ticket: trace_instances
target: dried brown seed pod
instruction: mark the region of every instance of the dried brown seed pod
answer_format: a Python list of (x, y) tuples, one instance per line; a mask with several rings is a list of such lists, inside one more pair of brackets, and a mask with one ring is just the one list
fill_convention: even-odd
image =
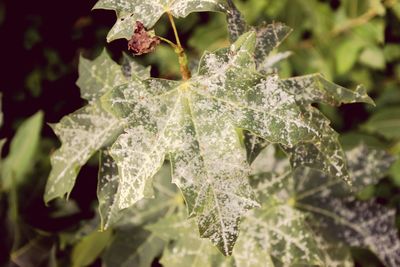
[(155, 50), (156, 46), (160, 44), (160, 40), (158, 37), (154, 36), (150, 36), (143, 24), (139, 21), (136, 21), (136, 25), (135, 28), (134, 33), (128, 43), (128, 50), (132, 51), (134, 55), (140, 55), (152, 52)]

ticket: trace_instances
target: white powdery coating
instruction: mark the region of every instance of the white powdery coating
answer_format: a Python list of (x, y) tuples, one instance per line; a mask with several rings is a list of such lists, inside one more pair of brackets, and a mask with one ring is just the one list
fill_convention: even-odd
[(62, 147), (53, 154), (51, 159), (52, 167), (46, 191), (46, 195), (56, 195), (60, 193), (68, 193), (74, 184), (77, 172), (81, 166), (85, 164), (92, 154), (103, 146), (120, 131), (121, 124), (119, 120), (105, 112), (95, 103), (84, 108), (66, 117), (59, 123), (55, 125), (54, 130), (57, 135), (62, 142)]
[(259, 211), (250, 212), (242, 226), (243, 237), (251, 242), (256, 241), (261, 248), (272, 256), (276, 261), (280, 262), (285, 266), (289, 266), (294, 263), (299, 264), (308, 264), (313, 265), (321, 262), (313, 235), (306, 225), (304, 216), (292, 207), (287, 205), (273, 205), (269, 207), (265, 207)]
[[(204, 76), (208, 77), (205, 80), (203, 76), (194, 79), (198, 84), (194, 90), (201, 95), (219, 103), (220, 108), (224, 108), (230, 115), (230, 119), (238, 126), (251, 131), (271, 142), (279, 142), (290, 145), (294, 144), (302, 133), (310, 135), (314, 135), (318, 132), (305, 122), (301, 116), (294, 97), (281, 89), (279, 80), (276, 75), (269, 76), (262, 78), (248, 71), (239, 65), (239, 60), (247, 56), (248, 52), (241, 51), (232, 56), (227, 62), (225, 57), (214, 54), (207, 54), (203, 59)], [(255, 84), (254, 85), (254, 81), (259, 81)]]
[(79, 69), (79, 78), (77, 84), (81, 90), (81, 97), (89, 101), (89, 102), (94, 101), (116, 86), (127, 82), (128, 81), (121, 70), (121, 67), (117, 64), (110, 58), (105, 50), (103, 50), (102, 54), (94, 60), (90, 61), (82, 57), (80, 58)]
[(370, 248), (384, 264), (390, 267), (395, 267), (400, 265), (400, 241), (398, 237), (398, 232), (395, 223), (395, 218), (396, 210), (390, 209), (378, 205), (372, 201), (359, 201), (352, 197), (347, 199), (329, 198), (320, 198), (321, 203), (328, 212), (332, 214), (332, 218), (326, 217), (325, 219), (330, 220), (334, 219), (333, 222), (338, 235), (347, 243), (352, 246), (365, 247)]
[(163, 163), (165, 151), (163, 148), (163, 141), (160, 142), (155, 135), (142, 127), (137, 127), (133, 129), (129, 129), (117, 139), (111, 150), (111, 154), (116, 161), (119, 169), (120, 183), (118, 190), (119, 201), (118, 205), (119, 209), (124, 209), (134, 204), (146, 196), (146, 186), (149, 182), (148, 180), (154, 176)]
[(249, 170), (246, 163), (245, 151), (240, 147), (239, 140), (235, 129), (219, 112), (215, 110), (213, 105), (195, 94), (188, 94), (188, 106), (182, 111), (180, 119), (181, 123), (174, 131), (178, 134), (177, 139), (182, 141), (181, 147), (174, 147), (172, 160), (173, 164), (173, 182), (177, 184), (183, 192), (191, 214), (198, 216), (200, 231), (203, 237), (209, 237), (214, 244), (218, 245), (225, 254), (230, 254), (238, 233), (238, 220), (250, 208), (259, 205), (253, 200), (251, 189), (246, 181)]

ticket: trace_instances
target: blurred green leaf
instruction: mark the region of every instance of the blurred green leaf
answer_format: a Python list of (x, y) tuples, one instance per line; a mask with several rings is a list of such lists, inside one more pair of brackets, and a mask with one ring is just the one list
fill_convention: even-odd
[(335, 52), (336, 66), (337, 73), (340, 75), (346, 74), (348, 71), (352, 69), (358, 58), (360, 52), (364, 45), (364, 43), (358, 39), (354, 38), (348, 38), (350, 39), (346, 39), (341, 43), (340, 43)]
[(364, 124), (363, 124), (362, 128), (372, 133), (377, 133), (389, 139), (400, 139), (400, 107), (388, 107), (390, 108), (385, 108), (379, 111), (372, 115), (370, 119)]
[[(400, 158), (399, 158), (392, 166), (390, 170), (390, 174), (394, 183), (398, 186), (400, 187)], [(400, 154), (398, 156), (400, 157)]]
[(17, 250), (12, 253), (10, 257), (12, 263), (16, 264), (11, 266), (28, 267), (47, 266), (49, 265), (42, 265), (45, 261), (49, 259), (52, 249), (54, 242), (52, 238), (47, 236), (37, 236), (36, 238), (31, 240), (26, 244)]
[(74, 246), (71, 257), (72, 267), (82, 267), (87, 266), (94, 262), (100, 255), (101, 253), (109, 243), (111, 239), (112, 235), (112, 231), (107, 231), (101, 232), (95, 231), (90, 234), (82, 239), (79, 243)]
[(39, 141), (41, 128), (43, 123), (43, 112), (41, 110), (25, 121), (19, 128), (10, 145), (10, 152), (4, 163), (2, 170), (2, 182), (5, 190), (9, 190), (13, 186), (18, 186), (23, 183), (26, 178), (26, 174), (31, 170), (35, 162), (35, 153), (36, 153)]
[(227, 38), (226, 24), (225, 19), (225, 15), (219, 14), (213, 14), (209, 22), (201, 26), (196, 27), (188, 42), (188, 45), (193, 48), (199, 53), (206, 50), (211, 51), (224, 47), (228, 45)]
[(364, 49), (360, 56), (360, 62), (370, 67), (375, 69), (382, 70), (385, 68), (385, 56), (383, 52), (379, 47), (375, 46), (371, 46)]
[(37, 97), (39, 96), (41, 92), (42, 74), (41, 70), (39, 68), (35, 68), (34, 71), (33, 69), (29, 75), (28, 74), (25, 80), (25, 85), (30, 91), (33, 96)]
[(393, 62), (400, 59), (400, 44), (387, 44), (384, 49), (384, 53), (386, 61), (389, 62)]

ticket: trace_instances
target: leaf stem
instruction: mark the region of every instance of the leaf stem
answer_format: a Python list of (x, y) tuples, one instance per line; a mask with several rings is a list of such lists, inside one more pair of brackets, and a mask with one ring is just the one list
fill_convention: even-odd
[(160, 40), (168, 44), (175, 49), (177, 49), (177, 45), (169, 40), (160, 36), (157, 36)]
[[(173, 29), (177, 44), (173, 46), (176, 54), (178, 55), (180, 69), (182, 76), (183, 80), (189, 80), (191, 76), (191, 74), (188, 65), (188, 60), (185, 52), (183, 47), (182, 47), (178, 33), (172, 14), (169, 12), (167, 12), (168, 17), (170, 21), (172, 28)], [(161, 40), (165, 41), (163, 37)]]

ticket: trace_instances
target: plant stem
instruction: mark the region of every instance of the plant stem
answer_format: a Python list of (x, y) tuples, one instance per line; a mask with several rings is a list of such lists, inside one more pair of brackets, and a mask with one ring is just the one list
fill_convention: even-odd
[(379, 14), (377, 12), (374, 8), (370, 8), (368, 11), (360, 16), (350, 20), (342, 26), (339, 27), (335, 29), (331, 32), (331, 35), (335, 37), (335, 36), (339, 35), (344, 32), (348, 31), (358, 26), (363, 25), (367, 23)]
[(162, 41), (163, 41), (171, 46), (174, 50), (177, 49), (177, 45), (169, 40), (160, 36), (156, 36)]
[(173, 29), (177, 44), (173, 47), (178, 56), (180, 68), (183, 80), (189, 80), (191, 76), (191, 74), (188, 65), (188, 60), (185, 52), (181, 44), (177, 29), (173, 18), (171, 13), (167, 12), (168, 17), (170, 21), (171, 25)]

